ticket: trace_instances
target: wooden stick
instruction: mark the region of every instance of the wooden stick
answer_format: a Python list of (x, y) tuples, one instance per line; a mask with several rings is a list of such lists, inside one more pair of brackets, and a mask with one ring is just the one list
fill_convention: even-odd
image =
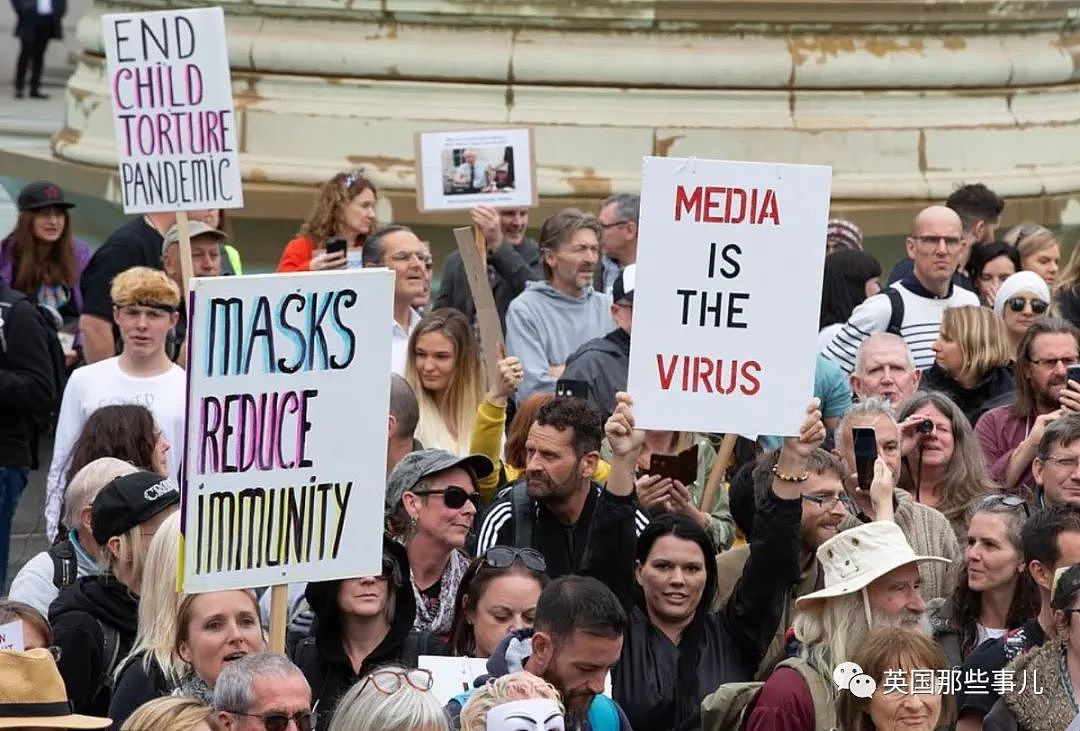
[(491, 388), (498, 378), (498, 355), (503, 349), (503, 333), (487, 273), (487, 267), (482, 259), (471, 227), (461, 227), (453, 229), (476, 311), (480, 334), (487, 388)]
[(703, 493), (699, 509), (706, 513), (711, 513), (722, 480), (733, 453), (737, 438), (737, 434), (727, 432), (722, 439), (717, 458), (707, 480)]
[(176, 220), (179, 230), (180, 237), (179, 244), (179, 253), (181, 269), (181, 298), (185, 303), (188, 298), (189, 284), (193, 274), (193, 267), (188, 216), (185, 211), (179, 211), (176, 216)]
[(286, 584), (271, 586), (271, 596), (270, 628), (269, 647), (270, 652), (284, 655), (287, 623), (288, 595), (288, 588)]
[(474, 224), (472, 228), (477, 247), (479, 251), (482, 261), (486, 268), (487, 258), (487, 252), (486, 239), (482, 230), (479, 225)]

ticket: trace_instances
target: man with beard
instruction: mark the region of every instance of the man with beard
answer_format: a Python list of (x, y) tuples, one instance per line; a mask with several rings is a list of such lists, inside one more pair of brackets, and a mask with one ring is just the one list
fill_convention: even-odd
[[(530, 209), (523, 207), (493, 208), (489, 206), (477, 206), (471, 210), (472, 221), (483, 233), (487, 256), (487, 273), (499, 318), (505, 330), (505, 317), (511, 301), (524, 290), (527, 282), (542, 279), (539, 250), (535, 241), (526, 236)], [(459, 310), (471, 321), (475, 319), (476, 308), (468, 283), (460, 253), (455, 250), (445, 261), (440, 292), (434, 302), (433, 309), (447, 307)]]
[(1028, 330), (1017, 349), (1014, 402), (989, 409), (977, 422), (975, 432), (983, 451), (992, 476), (1004, 489), (1033, 488), (1035, 483), (1031, 468), (1041, 439), (1049, 423), (1066, 413), (1080, 411), (1080, 383), (1068, 387), (1067, 368), (1080, 362), (1080, 330), (1066, 320), (1045, 318), (1036, 321)]
[(749, 731), (813, 731), (817, 728), (836, 728), (834, 667), (848, 661), (872, 628), (900, 626), (918, 629), (930, 637), (931, 629), (926, 613), (926, 604), (919, 592), (919, 564), (925, 562), (948, 562), (946, 558), (917, 555), (908, 543), (899, 527), (889, 520), (879, 520), (844, 531), (822, 544), (816, 553), (824, 574), (824, 589), (800, 597), (797, 601), (799, 612), (794, 624), (794, 636), (800, 646), (796, 658), (780, 664), (768, 678), (749, 712), (745, 729)]
[[(489, 678), (499, 677), (515, 672), (526, 671), (544, 679), (558, 690), (565, 707), (565, 731), (597, 731), (617, 728), (621, 731), (631, 731), (631, 726), (621, 708), (603, 693), (607, 676), (620, 657), (628, 619), (624, 609), (612, 591), (594, 578), (571, 576), (557, 579), (544, 589), (537, 602), (533, 627), (512, 631), (501, 641), (487, 662), (488, 677), (477, 680), (477, 686)], [(460, 711), (468, 696), (460, 696), (448, 702), (446, 710), (452, 729), (460, 729)]]
[[(568, 397), (558, 397), (542, 406), (537, 412), (526, 441), (525, 480), (514, 485), (497, 498), (484, 518), (479, 531), (476, 555), (481, 555), (495, 544), (534, 548), (545, 556), (548, 575), (554, 578), (573, 573), (592, 573), (586, 563), (609, 560), (611, 545), (621, 545), (621, 526), (610, 517), (634, 496), (614, 496), (592, 480), (596, 470), (602, 436), (600, 416), (595, 407), (586, 400)], [(648, 515), (637, 509), (634, 524), (639, 533), (648, 522)]]
[(593, 216), (577, 209), (565, 209), (547, 219), (541, 228), (539, 246), (545, 281), (528, 282), (525, 289), (509, 306), (506, 317), (506, 353), (519, 358), (524, 368), (524, 379), (514, 394), (518, 405), (534, 393), (554, 391), (558, 379), (562, 377), (567, 358), (585, 342), (604, 335), (612, 329), (611, 295), (594, 289), (592, 283), (594, 271), (598, 264), (602, 230), (599, 221)]

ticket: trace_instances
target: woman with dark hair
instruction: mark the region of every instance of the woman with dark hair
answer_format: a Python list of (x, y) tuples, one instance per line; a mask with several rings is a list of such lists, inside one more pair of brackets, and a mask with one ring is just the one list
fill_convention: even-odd
[(931, 602), (928, 610), (935, 633), (935, 638), (948, 657), (950, 666), (956, 667), (982, 642), (1000, 637), (1039, 613), (1039, 601), (1037, 589), (1027, 571), (1021, 540), (1021, 532), (1027, 517), (1028, 508), (1020, 497), (997, 494), (985, 497), (973, 506), (969, 522), (964, 562), (952, 600), (936, 599)]
[(19, 215), (13, 232), (0, 242), (0, 278), (35, 302), (51, 307), (58, 312), (64, 323), (62, 340), (69, 368), (77, 362), (76, 340), (78, 319), (82, 311), (82, 294), (79, 284), (81, 274), (91, 256), (90, 247), (73, 236), (69, 211), (75, 205), (65, 200), (62, 190), (52, 183), (41, 181), (24, 186), (18, 197)]
[(974, 286), (982, 304), (987, 307), (993, 307), (998, 289), (1013, 274), (1020, 270), (1020, 255), (1015, 247), (1001, 241), (973, 246), (968, 260), (967, 269), (970, 280)]
[(532, 626), (536, 605), (541, 592), (549, 583), (544, 556), (534, 549), (494, 546), (473, 561), (463, 576), (455, 602), (454, 620), (450, 632), (451, 649), (454, 655), (481, 658), (489, 657), (506, 634), (511, 631)]
[[(702, 699), (724, 683), (750, 681), (772, 640), (789, 590), (798, 580), (798, 537), (801, 521), (801, 502), (798, 484), (807, 479), (806, 466), (810, 454), (823, 442), (826, 431), (815, 399), (796, 437), (786, 439), (773, 473), (772, 487), (758, 503), (749, 557), (728, 601), (717, 611), (709, 611), (717, 583), (716, 551), (706, 531), (689, 517), (667, 512), (655, 518), (635, 540), (632, 520), (627, 516), (618, 552), (613, 551), (609, 575), (601, 577), (621, 600), (630, 616), (619, 661), (613, 672), (613, 695), (635, 729), (699, 729)], [(607, 488), (615, 501), (625, 495), (631, 513), (635, 463), (646, 434), (635, 428), (628, 395), (620, 393), (617, 407), (605, 428), (613, 454), (612, 473)], [(636, 558), (633, 566), (613, 559), (632, 551)]]
[(310, 583), (305, 590), (305, 596), (316, 617), (313, 634), (299, 643), (292, 653), (292, 659), (303, 672), (311, 688), (311, 702), (319, 704), (318, 729), (322, 731), (328, 728), (337, 703), (346, 691), (380, 665), (398, 663), (415, 668), (419, 654), (445, 654), (445, 648), (429, 634), (412, 631), (416, 606), (410, 580), (409, 562), (404, 547), (384, 535), (383, 541), (382, 568), (379, 575)]
[(825, 257), (819, 326), (819, 351), (823, 349), (847, 321), (855, 307), (871, 296), (881, 291), (880, 281), (881, 271), (880, 263), (871, 255), (858, 249), (840, 249)]

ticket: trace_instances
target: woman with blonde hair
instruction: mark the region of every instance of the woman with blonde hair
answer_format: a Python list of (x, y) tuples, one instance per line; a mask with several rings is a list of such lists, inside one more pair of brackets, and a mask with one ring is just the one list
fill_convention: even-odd
[(900, 425), (903, 457), (898, 486), (907, 490), (917, 502), (936, 509), (949, 519), (961, 545), (965, 545), (970, 506), (985, 495), (997, 492), (1001, 489), (990, 477), (983, 454), (969, 422), (958, 406), (946, 395), (936, 392), (919, 392), (904, 400), (898, 408), (897, 419)]
[(1049, 287), (1054, 287), (1059, 270), (1061, 247), (1054, 233), (1040, 224), (1028, 221), (1015, 226), (1005, 234), (1004, 240), (1016, 247), (1020, 256), (1022, 270), (1031, 271), (1039, 275)]
[[(128, 717), (121, 727), (121, 731), (223, 731), (217, 720), (215, 711), (210, 707), (190, 698), (180, 697), (161, 697), (143, 704)], [(119, 723), (115, 718), (114, 722)]]
[(62, 651), (57, 662), (75, 712), (106, 716), (111, 701), (112, 675), (120, 659), (126, 656), (134, 644), (138, 623), (138, 597), (142, 592), (145, 559), (149, 544), (160, 526), (176, 511), (180, 496), (176, 484), (156, 473), (140, 471), (114, 479), (104, 486), (93, 501), (91, 512), (91, 526), (94, 539), (101, 547), (102, 574), (84, 578), (63, 590), (50, 608), (56, 646)]
[(865, 693), (841, 692), (838, 697), (837, 719), (839, 728), (847, 731), (931, 731), (951, 722), (954, 702), (951, 695), (944, 693), (940, 683), (931, 683), (929, 688), (916, 689), (912, 684), (913, 672), (928, 673), (935, 678), (949, 669), (945, 656), (932, 639), (919, 630), (892, 627), (872, 630), (850, 658), (874, 682), (875, 690), (867, 698)]
[(447, 731), (449, 727), (442, 706), (431, 692), (433, 681), (431, 673), (423, 669), (408, 669), (399, 665), (387, 665), (368, 674), (362, 681), (355, 684), (341, 697), (328, 731)]
[[(338, 173), (323, 185), (313, 208), (297, 234), (285, 247), (277, 268), (279, 272), (315, 271), (333, 269), (355, 268), (361, 266), (359, 254), (367, 238), (376, 228), (375, 206), (377, 198), (377, 190), (374, 184), (358, 170), (347, 173)], [(327, 241), (336, 238), (345, 239), (344, 248), (327, 251)]]
[(185, 673), (185, 665), (172, 651), (175, 643), (177, 614), (180, 596), (176, 589), (176, 578), (178, 566), (180, 519), (179, 513), (174, 513), (161, 526), (150, 543), (144, 566), (144, 579), (138, 605), (138, 625), (134, 642), (130, 652), (117, 668), (109, 713), (115, 724), (122, 724), (132, 713), (146, 702), (170, 694)]
[(439, 308), (422, 317), (409, 339), (405, 377), (416, 396), (419, 408), (419, 420), (415, 436), (426, 448), (440, 448), (457, 455), (468, 455), (472, 429), (483, 394), (483, 377), (477, 340), (468, 321), (462, 313), (449, 308)]
[[(536, 728), (543, 731), (562, 730), (564, 726), (564, 708), (558, 691), (548, 682), (528, 672), (521, 671), (508, 674), (491, 680), (473, 693), (463, 707), (460, 716), (461, 731), (508, 731), (521, 728)], [(506, 720), (512, 713), (514, 718), (531, 719), (532, 723), (524, 724), (511, 724)]]
[(945, 309), (937, 338), (931, 347), (936, 356), (934, 365), (923, 371), (920, 382), (921, 390), (944, 393), (959, 406), (972, 426), (997, 398), (1014, 391), (1015, 385), (1010, 365), (1014, 354), (1004, 322), (990, 310), (975, 305)]

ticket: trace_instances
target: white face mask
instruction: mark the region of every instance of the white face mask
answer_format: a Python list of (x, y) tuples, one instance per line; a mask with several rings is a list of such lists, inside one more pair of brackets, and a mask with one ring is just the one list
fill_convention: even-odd
[(550, 699), (530, 699), (514, 701), (497, 706), (488, 711), (486, 723), (486, 731), (565, 731), (564, 717), (555, 701)]

